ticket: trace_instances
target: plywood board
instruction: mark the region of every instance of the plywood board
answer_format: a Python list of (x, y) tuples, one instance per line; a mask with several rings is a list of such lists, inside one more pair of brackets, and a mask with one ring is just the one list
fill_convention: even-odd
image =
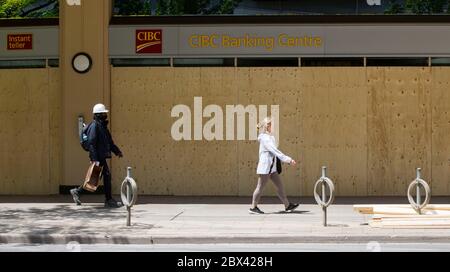
[[(113, 135), (118, 143), (124, 145), (126, 157), (121, 160), (113, 160), (113, 171), (120, 173), (116, 179), (123, 179), (126, 165), (136, 165), (136, 174), (144, 180), (141, 189), (143, 193), (193, 195), (208, 194), (251, 195), (256, 185), (256, 170), (258, 146), (257, 141), (173, 141), (170, 136), (170, 127), (175, 119), (170, 117), (170, 109), (177, 104), (186, 104), (192, 109), (194, 96), (202, 96), (204, 105), (217, 104), (224, 109), (226, 105), (280, 105), (280, 149), (298, 161), (299, 165), (295, 168), (285, 165), (282, 177), (288, 194), (311, 196), (314, 184), (320, 176), (322, 164), (328, 167), (328, 175), (335, 183), (337, 196), (372, 195), (404, 195), (408, 184), (415, 178), (415, 167), (422, 167), (422, 177), (433, 187), (433, 194), (447, 191), (449, 179), (445, 162), (447, 129), (446, 125), (446, 69), (432, 73), (429, 68), (368, 68), (346, 67), (236, 68), (115, 68), (112, 73), (112, 125)], [(264, 195), (275, 195), (275, 189), (270, 185)], [(436, 179), (431, 178), (432, 166), (436, 168)], [(127, 144), (131, 136), (133, 144)], [(216, 165), (219, 159), (222, 167)]]
[(49, 112), (53, 102), (49, 98), (51, 94), (49, 85), (54, 83), (54, 77), (50, 79), (48, 69), (13, 69), (11, 70), (0, 70), (0, 119), (3, 123), (0, 127), (0, 141), (2, 145), (0, 152), (0, 177), (1, 183), (0, 194), (47, 194), (56, 192), (55, 187), (50, 177), (49, 142), (50, 134), (50, 121)]
[(422, 177), (432, 185), (431, 174), (431, 76), (429, 68), (383, 68), (367, 68), (367, 78), (369, 87), (368, 112), (368, 195), (404, 195), (410, 182), (416, 178), (415, 169), (418, 167), (422, 168)]
[(390, 222), (380, 221), (373, 221), (369, 222), (369, 226), (376, 228), (383, 228), (406, 229), (450, 229), (450, 219), (443, 219), (441, 220), (410, 220)]
[(450, 195), (450, 109), (450, 92), (450, 67), (433, 67), (432, 70), (432, 181), (431, 188), (434, 195)]
[(62, 96), (60, 76), (60, 72), (59, 68), (48, 68), (49, 78), (49, 93), (48, 97), (49, 101), (49, 151), (49, 166), (51, 187), (48, 193), (53, 194), (59, 193), (58, 186), (63, 179), (62, 170), (62, 144), (63, 140), (62, 133)]
[[(200, 135), (202, 140), (179, 141), (174, 143), (182, 156), (183, 159), (178, 162), (178, 172), (177, 177), (185, 182), (189, 189), (187, 191), (181, 182), (175, 189), (177, 194), (212, 195), (232, 195), (237, 193), (238, 185), (237, 164), (236, 143), (232, 141), (218, 140), (209, 141), (203, 138), (205, 135)], [(198, 68), (194, 74), (188, 69), (175, 69), (180, 82), (188, 83), (177, 94), (176, 103), (188, 105), (192, 112), (192, 118), (194, 113), (194, 97), (202, 97), (202, 109), (210, 105), (218, 105), (223, 111), (226, 104), (233, 104), (236, 98), (237, 91), (233, 85), (234, 77), (234, 68), (229, 69), (211, 68)], [(190, 171), (182, 172), (186, 165), (195, 165)], [(202, 118), (202, 126), (212, 118)], [(225, 120), (225, 112), (222, 112), (223, 120)], [(222, 122), (222, 128), (225, 132), (224, 122)], [(196, 137), (193, 132), (191, 137)], [(191, 122), (194, 123), (194, 117)]]
[[(416, 214), (415, 210), (409, 205), (401, 205), (393, 204), (389, 205), (388, 204), (384, 205), (353, 205), (354, 210), (360, 213), (365, 214)], [(450, 211), (450, 204), (428, 204), (422, 211), (433, 214), (436, 210), (436, 212), (443, 211)]]
[(366, 195), (367, 191), (367, 131), (366, 127), (367, 99), (367, 91), (365, 85), (365, 73), (359, 69), (351, 68), (301, 68), (302, 78), (301, 84), (302, 92), (301, 102), (302, 120), (301, 137), (303, 141), (301, 148), (304, 160), (302, 169), (304, 173), (304, 191), (312, 196), (314, 184), (320, 176), (322, 166), (328, 166), (328, 175), (335, 183), (336, 195)]
[[(231, 141), (197, 141), (193, 139), (186, 141), (176, 141), (172, 139), (171, 127), (177, 118), (171, 118), (171, 109), (178, 104), (188, 105), (193, 116), (195, 95), (203, 98), (203, 108), (210, 104), (216, 104), (223, 108), (228, 104), (233, 104), (236, 99), (236, 90), (232, 85), (234, 78), (234, 68), (229, 70), (206, 68), (191, 69), (149, 68), (145, 69), (131, 68), (114, 68), (112, 93), (113, 113), (115, 117), (113, 124), (113, 136), (122, 143), (125, 154), (129, 155), (123, 160), (115, 159), (113, 163), (115, 172), (123, 171), (128, 163), (135, 166), (134, 176), (141, 181), (140, 190), (142, 194), (211, 195), (236, 195), (238, 188), (236, 143)], [(124, 99), (122, 98), (126, 90), (133, 93)], [(132, 80), (130, 85), (125, 84), (131, 76)], [(123, 108), (129, 107), (128, 112)], [(205, 117), (204, 122), (209, 119)]]
[(138, 183), (140, 194), (148, 194), (165, 195), (170, 194), (171, 178), (169, 169), (175, 164), (169, 154), (173, 154), (170, 140), (170, 110), (175, 92), (172, 83), (172, 70), (165, 68), (122, 68), (112, 70), (111, 113), (112, 117), (111, 130), (115, 142), (123, 151), (124, 157), (120, 159), (114, 158), (112, 162), (112, 171), (115, 191), (117, 192), (121, 182), (126, 175), (126, 166), (133, 167), (132, 175)]

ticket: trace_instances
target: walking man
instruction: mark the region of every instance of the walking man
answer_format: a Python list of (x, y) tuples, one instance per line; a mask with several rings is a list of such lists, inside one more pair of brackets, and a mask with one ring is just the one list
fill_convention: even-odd
[[(110, 171), (106, 159), (111, 159), (111, 152), (121, 158), (123, 155), (120, 149), (115, 145), (107, 126), (109, 122), (107, 113), (109, 112), (103, 104), (96, 104), (93, 108), (94, 119), (88, 126), (86, 132), (88, 137), (89, 155), (90, 161), (104, 168), (103, 169), (101, 174), (103, 178), (105, 198), (105, 207), (110, 208), (116, 208), (121, 206), (121, 203), (114, 200), (112, 196), (111, 177)], [(81, 205), (80, 195), (84, 190), (82, 185), (78, 188), (70, 190), (72, 196), (74, 201), (77, 205)]]

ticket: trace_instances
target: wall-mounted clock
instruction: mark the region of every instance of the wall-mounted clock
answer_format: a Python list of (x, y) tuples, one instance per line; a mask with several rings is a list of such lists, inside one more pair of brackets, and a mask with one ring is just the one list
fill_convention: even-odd
[(72, 62), (72, 66), (75, 71), (79, 73), (86, 73), (91, 69), (92, 65), (92, 60), (90, 56), (86, 53), (82, 52), (80, 53), (78, 53), (73, 57)]

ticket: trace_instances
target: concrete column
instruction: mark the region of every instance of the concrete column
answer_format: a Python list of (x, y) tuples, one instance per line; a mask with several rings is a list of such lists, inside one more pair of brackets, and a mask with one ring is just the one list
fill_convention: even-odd
[[(108, 58), (108, 27), (111, 14), (111, 0), (90, 0), (72, 1), (60, 0), (60, 66), (62, 81), (62, 89), (63, 151), (63, 179), (59, 185), (77, 185), (82, 182), (89, 162), (87, 153), (81, 149), (79, 143), (77, 118), (80, 114), (84, 116), (86, 123), (92, 120), (92, 106), (97, 103), (103, 103), (110, 108), (110, 68)], [(79, 74), (72, 69), (72, 57), (79, 52), (84, 52), (90, 55), (93, 61), (93, 65), (90, 71), (84, 74)]]

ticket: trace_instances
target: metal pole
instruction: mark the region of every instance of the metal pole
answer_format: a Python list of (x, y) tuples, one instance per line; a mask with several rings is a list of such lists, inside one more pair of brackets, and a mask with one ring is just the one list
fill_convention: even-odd
[[(325, 182), (322, 182), (322, 200), (325, 204), (326, 201)], [(327, 224), (327, 218), (326, 213), (327, 211), (325, 206), (323, 206), (323, 225), (326, 226)]]
[[(325, 182), (326, 181), (322, 180), (322, 199), (323, 203), (326, 203), (326, 193)], [(323, 225), (326, 226), (327, 226), (327, 209), (324, 205), (323, 207)], [(325, 178), (326, 176), (326, 168), (324, 165), (322, 168), (322, 178)]]
[[(127, 207), (127, 226), (131, 226), (131, 207), (129, 204)], [(131, 202), (131, 195), (130, 190), (131, 192), (130, 186), (129, 182), (128, 184), (127, 182), (127, 196), (128, 202)]]
[(127, 213), (128, 211), (127, 218), (127, 226), (131, 226), (131, 207), (129, 206), (127, 206)]
[[(417, 205), (421, 206), (420, 205), (421, 201), (420, 189), (420, 185), (419, 180), (421, 177), (421, 168), (417, 168), (416, 173), (416, 197)], [(419, 214), (421, 214), (420, 207), (419, 209)]]
[[(131, 226), (131, 206), (129, 205), (127, 207), (127, 213), (128, 211), (127, 218), (127, 226)], [(130, 188), (131, 186), (128, 182), (127, 184), (127, 198), (129, 203), (131, 202), (131, 190)], [(130, 178), (131, 176), (131, 167), (127, 167), (127, 177)]]
[(131, 176), (131, 170), (132, 168), (131, 167), (127, 167), (127, 177), (130, 178)]

